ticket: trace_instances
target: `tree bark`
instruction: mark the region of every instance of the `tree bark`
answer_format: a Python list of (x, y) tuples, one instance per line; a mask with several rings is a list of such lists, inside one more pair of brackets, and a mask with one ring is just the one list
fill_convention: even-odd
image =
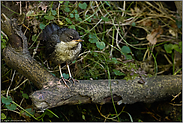
[(80, 80), (80, 83), (73, 83), (75, 84), (70, 83), (70, 88), (67, 88), (64, 84), (58, 85), (59, 79), (51, 74), (43, 68), (41, 64), (31, 57), (27, 47), (27, 38), (23, 34), (21, 30), (21, 25), (17, 24), (16, 20), (9, 20), (4, 14), (3, 16), (5, 19), (2, 24), (2, 29), (8, 36), (10, 40), (8, 45), (3, 51), (3, 57), (7, 65), (12, 68), (16, 70), (20, 73), (26, 77), (35, 84), (35, 86), (42, 90), (34, 91), (30, 96), (36, 108), (42, 110), (59, 106), (67, 104), (71, 104), (73, 105), (83, 103), (94, 103), (103, 104), (112, 102), (112, 97), (117, 104), (125, 103), (126, 104), (131, 104), (137, 102), (144, 102), (149, 103), (163, 99), (179, 93), (182, 89), (182, 75), (173, 76), (167, 75), (154, 77), (150, 77), (144, 78), (145, 84), (139, 84), (140, 78), (137, 78), (133, 80), (128, 81), (124, 80)]

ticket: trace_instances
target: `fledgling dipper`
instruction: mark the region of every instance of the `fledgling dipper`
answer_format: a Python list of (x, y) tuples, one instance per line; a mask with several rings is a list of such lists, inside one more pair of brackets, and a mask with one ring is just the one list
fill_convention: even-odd
[[(81, 42), (83, 41), (85, 41), (80, 38), (78, 33), (76, 30), (67, 28), (61, 28), (57, 25), (55, 24), (51, 24), (47, 26), (46, 26), (41, 35), (42, 37), (42, 39), (46, 47), (46, 51), (45, 53), (47, 58), (54, 63), (59, 65), (59, 66), (61, 77), (60, 81), (62, 80), (67, 87), (66, 80), (68, 83), (70, 79), (71, 80), (74, 81), (72, 82), (79, 81), (74, 79), (73, 78), (70, 71), (69, 64), (77, 58), (81, 50)], [(68, 69), (69, 75), (69, 80), (65, 79), (64, 78), (61, 71), (61, 64), (65, 62)]]

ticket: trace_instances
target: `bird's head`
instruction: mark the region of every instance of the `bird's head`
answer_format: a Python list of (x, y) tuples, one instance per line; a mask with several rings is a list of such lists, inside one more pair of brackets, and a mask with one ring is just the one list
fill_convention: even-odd
[(79, 36), (78, 32), (77, 31), (73, 29), (67, 29), (69, 28), (65, 29), (65, 31), (61, 32), (63, 33), (59, 35), (60, 41), (64, 42), (65, 44), (71, 46), (69, 47), (74, 47), (75, 46), (79, 43), (85, 40), (82, 40)]

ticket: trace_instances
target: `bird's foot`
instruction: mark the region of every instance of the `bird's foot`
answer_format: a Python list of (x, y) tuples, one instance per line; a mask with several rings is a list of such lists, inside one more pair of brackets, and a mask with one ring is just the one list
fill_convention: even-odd
[(69, 81), (72, 80), (74, 82), (72, 83), (79, 82), (79, 80), (77, 80), (71, 77), (69, 77)]
[(58, 81), (60, 82), (59, 84), (61, 84), (61, 80), (62, 81), (63, 81), (66, 87), (69, 88), (69, 85), (68, 87), (67, 82), (71, 82), (63, 77), (60, 77), (62, 78)]

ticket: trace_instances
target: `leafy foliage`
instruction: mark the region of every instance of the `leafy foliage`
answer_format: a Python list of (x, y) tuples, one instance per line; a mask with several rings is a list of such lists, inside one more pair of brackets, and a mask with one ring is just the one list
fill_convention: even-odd
[[(55, 23), (62, 27), (72, 28), (78, 31), (82, 39), (86, 40), (82, 44), (82, 52), (81, 57), (71, 63), (71, 72), (74, 73), (74, 78), (79, 79), (109, 79), (111, 78), (124, 79), (128, 80), (137, 77), (145, 77), (143, 76), (158, 74), (155, 72), (160, 72), (164, 71), (168, 74), (180, 73), (182, 66), (173, 64), (169, 69), (160, 71), (156, 71), (155, 67), (155, 60), (158, 64), (158, 70), (164, 65), (167, 65), (168, 60), (173, 63), (175, 51), (182, 53), (182, 21), (178, 19), (178, 15), (171, 11), (162, 11), (167, 9), (162, 2), (142, 2), (132, 1), (134, 2), (126, 1), (86, 1), (88, 2), (80, 1), (52, 1), (48, 2), (36, 1), (34, 2), (29, 2), (21, 4), (24, 12), (26, 12), (26, 19), (23, 28), (27, 37), (29, 45), (29, 48), (31, 55), (36, 49), (37, 53), (34, 58), (44, 65), (45, 68), (52, 72), (53, 75), (59, 77), (59, 72), (54, 69), (57, 66), (52, 63), (46, 65), (45, 59), (42, 52), (43, 52), (44, 46), (38, 44), (38, 38), (42, 30), (50, 23)], [(47, 110), (38, 117), (34, 117), (36, 111), (31, 108), (26, 108), (19, 113), (23, 116), (34, 118), (37, 121), (44, 120), (48, 121), (55, 120), (53, 116), (58, 117), (57, 115), (52, 112)], [(11, 102), (13, 102), (11, 97), (7, 97), (2, 96), (1, 100), (4, 108), (11, 110), (16, 110), (18, 106)], [(76, 109), (79, 115), (77, 118), (88, 122), (88, 116), (94, 115), (90, 113), (92, 108), (89, 110), (83, 110), (86, 108), (80, 110)], [(111, 113), (114, 109), (107, 111), (110, 115), (111, 119), (117, 119), (113, 117), (118, 116), (118, 121), (133, 121), (120, 116), (119, 117), (117, 112)], [(29, 99), (28, 94), (25, 90), (16, 92), (10, 92), (12, 95), (20, 92), (19, 98), (25, 98), (25, 101)], [(7, 37), (1, 34), (1, 49), (6, 48)], [(69, 117), (74, 117), (74, 111), (66, 109), (63, 114), (67, 112)], [(1, 81), (10, 80), (9, 76), (12, 76), (10, 71), (5, 74), (6, 78)], [(69, 76), (66, 72), (66, 67), (63, 67), (63, 75), (68, 80)], [(66, 119), (59, 110), (59, 117), (62, 117), (62, 121)], [(17, 13), (7, 7), (12, 13), (10, 16), (17, 14)], [(5, 113), (1, 113), (2, 119), (6, 119)], [(92, 116), (92, 121), (97, 121), (100, 120)], [(144, 121), (138, 118), (134, 121)], [(27, 85), (18, 88), (24, 89)], [(21, 78), (17, 73), (16, 78)], [(105, 119), (109, 121), (115, 121), (113, 120)], [(6, 66), (5, 62), (2, 66)], [(24, 100), (24, 105), (27, 105)], [(80, 105), (76, 107), (81, 108)], [(167, 55), (166, 59), (163, 58)]]

